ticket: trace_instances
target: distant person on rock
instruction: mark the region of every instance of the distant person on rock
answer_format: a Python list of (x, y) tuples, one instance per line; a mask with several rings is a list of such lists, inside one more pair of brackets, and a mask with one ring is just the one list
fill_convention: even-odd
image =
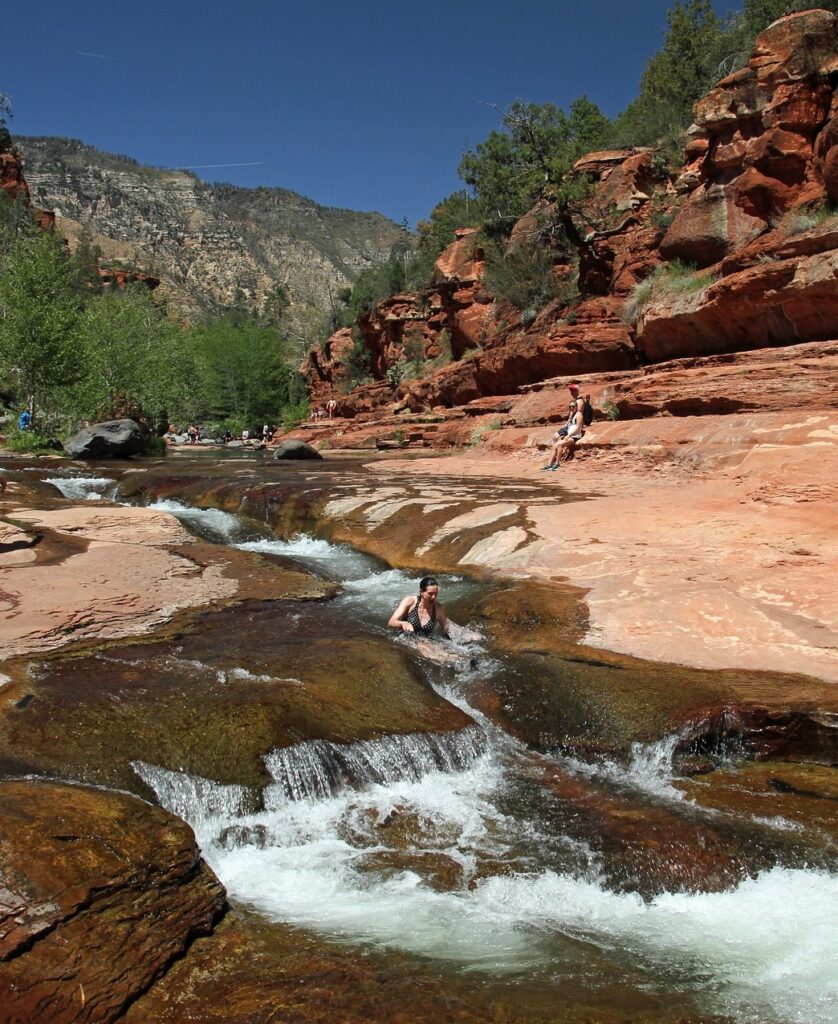
[(328, 418), (331, 420), (333, 418), (337, 405), (336, 401), (334, 399), (330, 399), (327, 403), (326, 408), (328, 414)]
[(541, 468), (546, 471), (558, 470), (563, 456), (572, 452), (578, 442), (585, 435), (585, 427), (593, 420), (588, 411), (591, 410), (589, 396), (583, 398), (579, 392), (580, 386), (578, 382), (571, 382), (568, 386), (571, 398), (567, 421), (566, 425), (554, 434), (551, 456), (547, 464)]
[(480, 635), (470, 630), (458, 626), (449, 620), (442, 605), (438, 603), (439, 585), (434, 577), (425, 577), (420, 580), (418, 596), (408, 595), (400, 603), (388, 621), (388, 626), (420, 638), (428, 638), (432, 636), (438, 623), (443, 635), (452, 639), (452, 627), (457, 635), (453, 638), (467, 642), (480, 639)]
[(271, 435), (271, 431), (269, 426), (267, 423), (263, 425), (262, 432), (262, 440), (266, 445)]

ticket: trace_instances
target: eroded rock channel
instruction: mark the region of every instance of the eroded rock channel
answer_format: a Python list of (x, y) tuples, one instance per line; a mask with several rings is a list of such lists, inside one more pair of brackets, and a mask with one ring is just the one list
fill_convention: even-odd
[[(108, 507), (114, 517), (144, 506), (173, 523), (166, 552), (180, 581), (215, 565), (212, 595), (191, 605), (186, 597), (162, 625), (141, 616), (142, 628), (96, 639), (79, 627), (63, 652), (8, 659), (0, 720), (0, 852), (5, 889), (0, 910), (0, 976), (13, 994), (4, 1019), (19, 1021), (463, 1020), (468, 1021), (789, 1021), (835, 1019), (836, 984), (830, 958), (836, 942), (836, 701), (831, 686), (807, 677), (747, 672), (711, 672), (640, 661), (584, 646), (585, 608), (577, 590), (556, 583), (462, 575), (462, 556), (528, 541), (518, 499), (525, 486), (478, 478), (465, 483), (377, 481), (392, 490), (389, 511), (362, 529), (350, 513), (364, 504), (369, 479), (360, 461), (301, 468), (203, 456), (113, 470), (85, 483), (75, 471), (7, 467), (18, 512), (3, 511), (18, 531), (42, 532), (30, 562), (45, 572), (97, 540), (59, 529), (73, 509)], [(383, 626), (397, 600), (413, 590), (419, 569), (437, 571), (451, 617), (480, 631), (480, 643), (438, 642), (430, 657)]]

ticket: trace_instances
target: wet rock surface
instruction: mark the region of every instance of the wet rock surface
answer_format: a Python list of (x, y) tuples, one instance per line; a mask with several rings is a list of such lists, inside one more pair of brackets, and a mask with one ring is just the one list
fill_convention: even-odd
[(45, 782), (4, 781), (0, 783), (0, 875), (4, 884), (0, 904), (0, 989), (4, 990), (0, 1018), (10, 1023), (112, 1022), (180, 956), (196, 936), (209, 933), (227, 905), (223, 889), (200, 858), (191, 830), (173, 815), (124, 794)]
[[(723, 1016), (699, 1012), (686, 1000), (643, 993), (639, 984), (625, 999), (622, 1012), (607, 1009), (607, 993), (581, 989), (568, 978), (553, 985), (522, 985), (514, 978), (509, 982), (452, 974), (395, 953), (384, 955), (369, 951), (362, 957), (296, 929), (266, 925), (244, 910), (233, 911), (210, 939), (196, 941), (185, 958), (125, 1014), (125, 1024), (140, 1024), (152, 1018), (160, 1024), (192, 1024), (198, 1012), (207, 1024), (251, 1024), (255, 1021), (353, 1022), (373, 1024), (454, 1021), (464, 1024), (574, 1024), (583, 1019), (591, 1024), (620, 1024), (630, 1018), (649, 1024), (726, 1024)], [(625, 976), (639, 983), (642, 974), (626, 965)], [(590, 954), (591, 972), (601, 966), (595, 953)], [(568, 942), (568, 954), (575, 944)]]
[(290, 602), (245, 604), (199, 617), (170, 640), (107, 648), (100, 653), (36, 663), (13, 691), (14, 705), (0, 721), (0, 764), (14, 771), (66, 776), (150, 794), (130, 765), (136, 760), (246, 789), (253, 804), (258, 807), (261, 789), (272, 780), (262, 759), (273, 749), (312, 739), (348, 742), (387, 734), (457, 730), (469, 724), (469, 717), (437, 696), (422, 681), (407, 651), (359, 631), (349, 634), (327, 606), (304, 607)]

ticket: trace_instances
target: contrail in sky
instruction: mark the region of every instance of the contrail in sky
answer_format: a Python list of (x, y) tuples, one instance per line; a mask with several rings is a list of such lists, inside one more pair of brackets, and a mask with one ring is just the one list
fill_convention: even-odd
[(262, 161), (253, 161), (255, 162), (224, 163), (205, 165), (181, 165), (181, 169), (208, 169), (232, 167), (236, 167), (257, 166), (262, 164)]
[(116, 60), (117, 58), (107, 55), (97, 53), (82, 51), (75, 51), (75, 54), (87, 57), (109, 60)]

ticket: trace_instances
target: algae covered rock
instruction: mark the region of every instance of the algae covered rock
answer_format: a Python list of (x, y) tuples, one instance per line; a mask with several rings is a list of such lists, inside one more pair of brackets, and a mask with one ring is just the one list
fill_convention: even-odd
[(0, 990), (4, 991), (2, 1020), (57, 1024), (71, 1021), (112, 1022), (182, 954), (196, 936), (208, 934), (227, 904), (222, 886), (200, 858), (191, 829), (173, 816), (126, 794), (46, 782), (14, 781), (0, 783), (0, 875), (3, 879), (3, 926), (0, 930)]

